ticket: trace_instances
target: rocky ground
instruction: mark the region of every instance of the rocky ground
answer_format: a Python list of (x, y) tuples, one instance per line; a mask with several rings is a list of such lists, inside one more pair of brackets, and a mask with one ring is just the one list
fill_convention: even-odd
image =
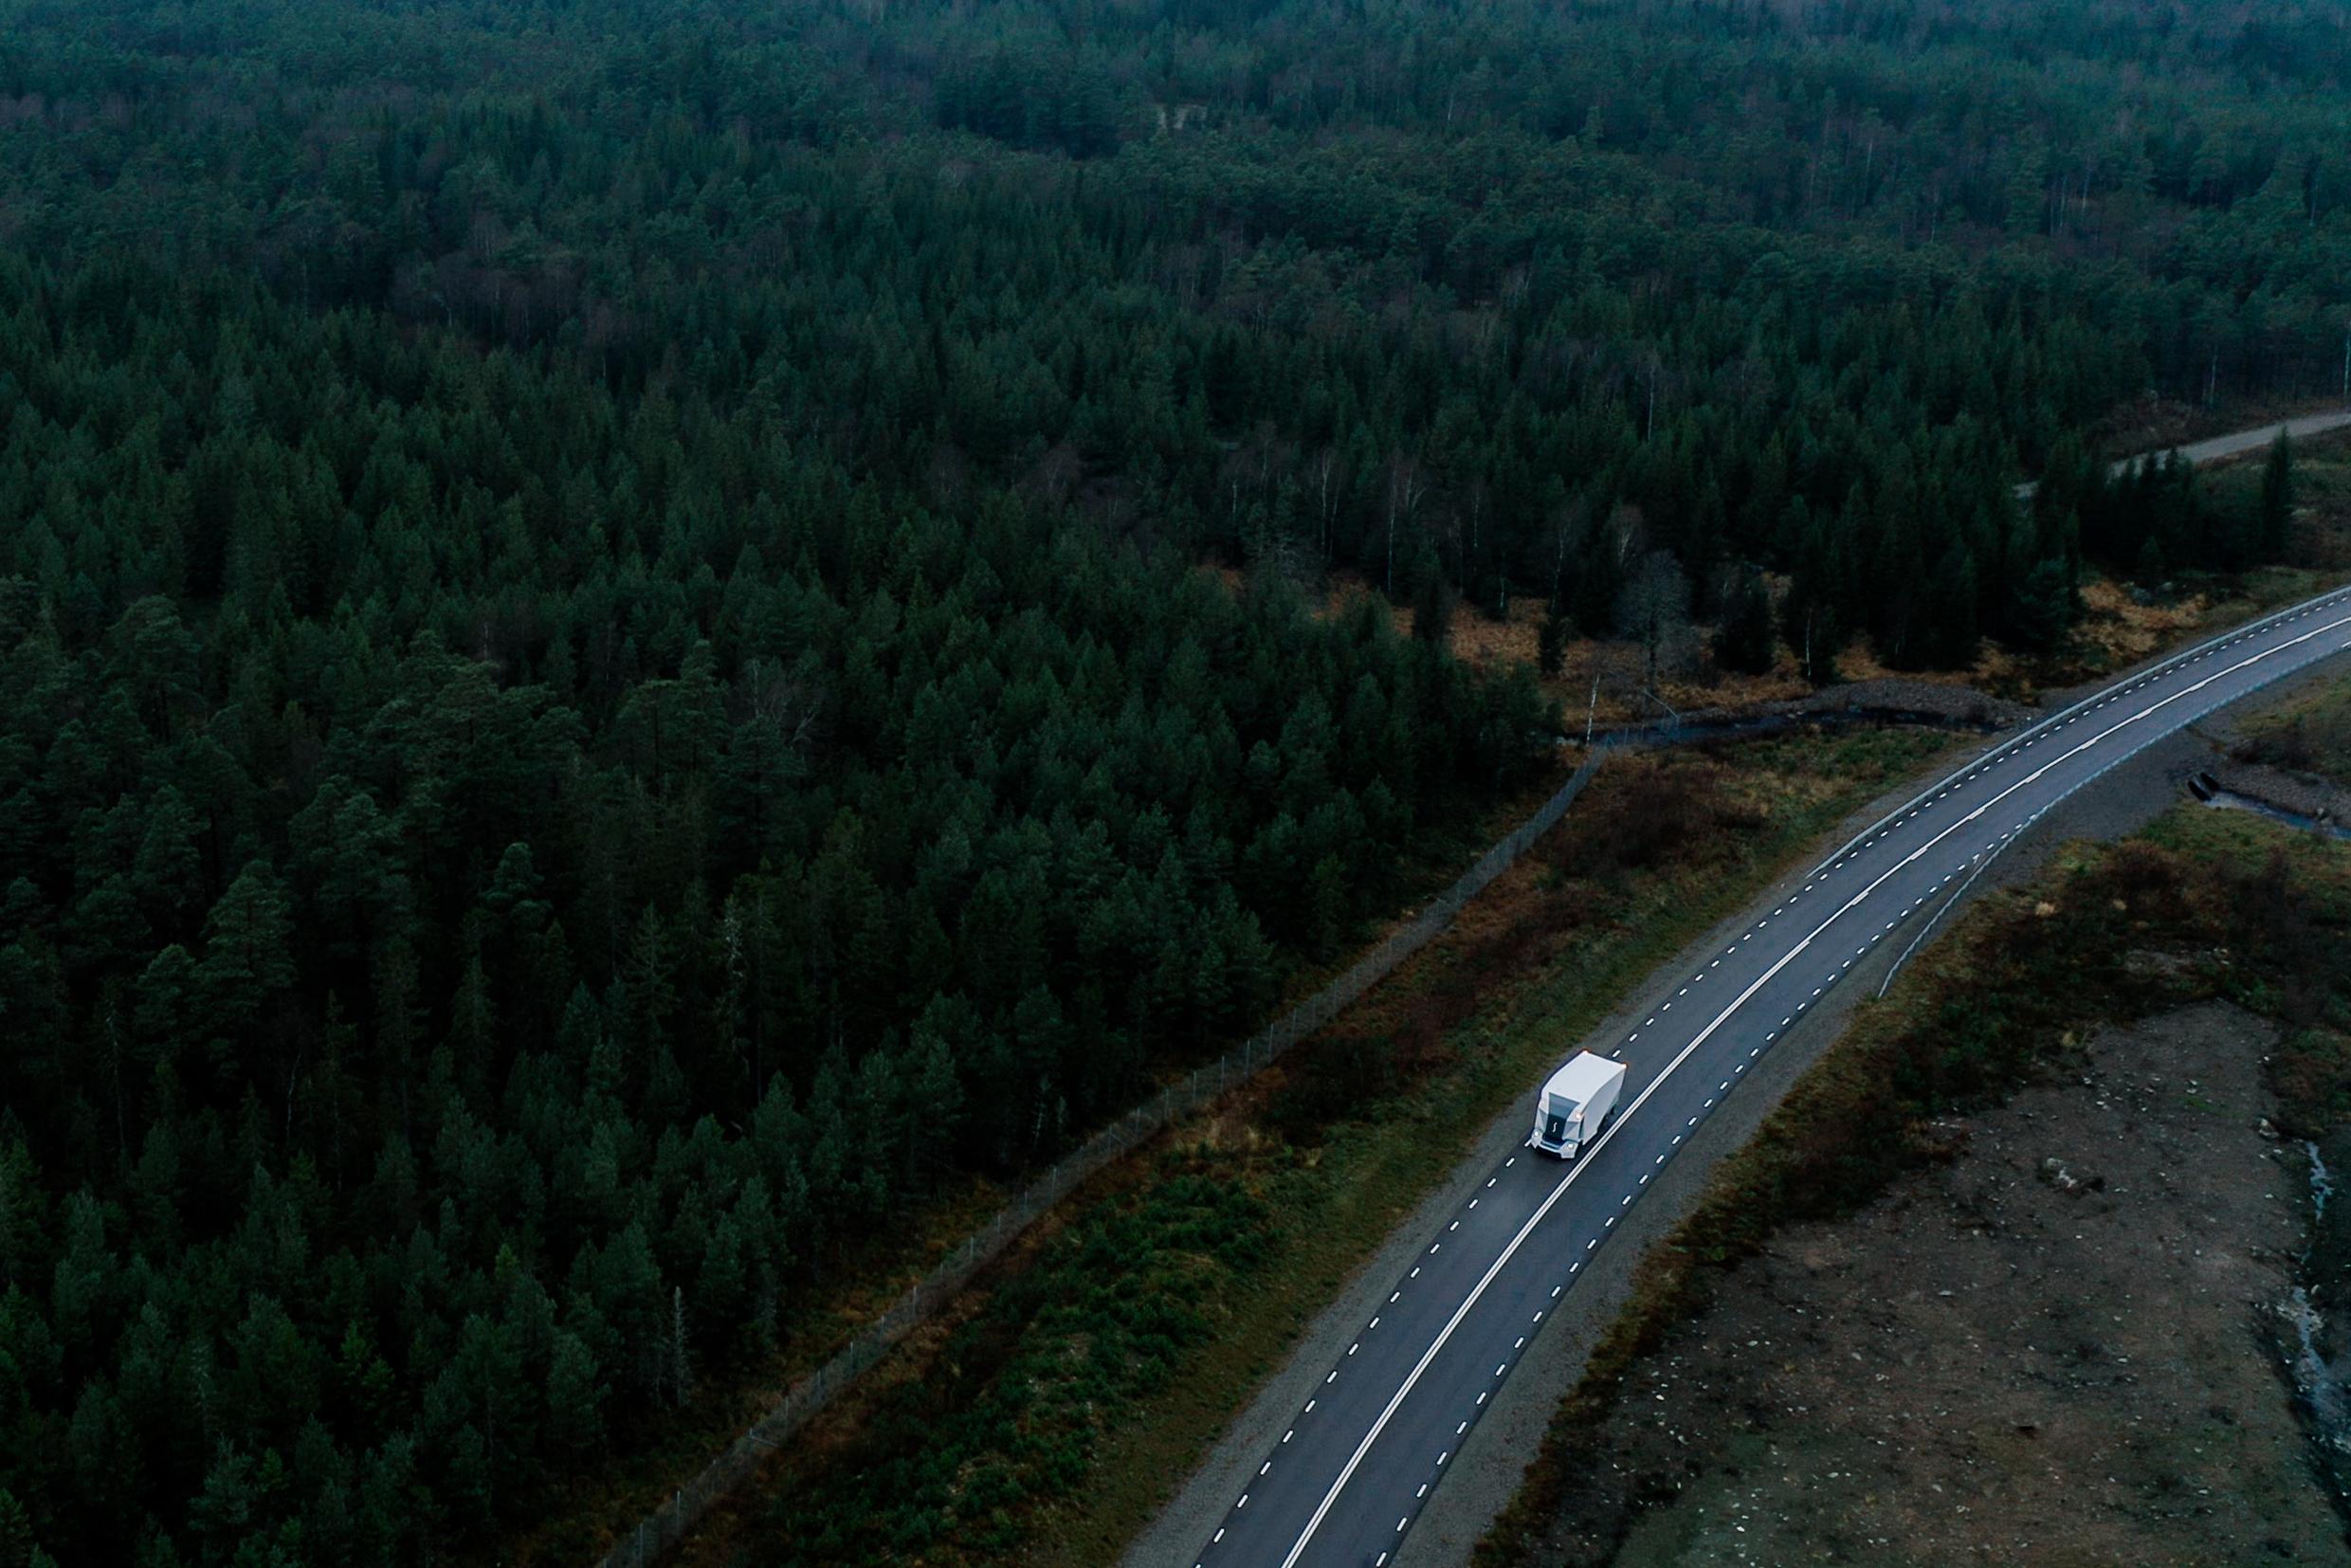
[(1575, 1561), (1616, 1531), (1603, 1514), (1646, 1501), (1616, 1560), (1627, 1564), (1832, 1562), (2237, 1563), (2351, 1561), (2341, 1524), (2312, 1477), (2278, 1357), (2279, 1310), (2290, 1296), (2306, 1211), (2299, 1152), (2271, 1134), (2260, 1064), (2272, 1034), (2256, 1017), (2214, 1003), (2097, 1035), (2067, 1057), (2065, 1071), (1982, 1118), (1936, 1129), (1948, 1156), (1844, 1222), (1791, 1227), (1723, 1282), (1713, 1304), (1635, 1370), (1601, 1447), (1617, 1472), (1579, 1490), (1535, 1560)]

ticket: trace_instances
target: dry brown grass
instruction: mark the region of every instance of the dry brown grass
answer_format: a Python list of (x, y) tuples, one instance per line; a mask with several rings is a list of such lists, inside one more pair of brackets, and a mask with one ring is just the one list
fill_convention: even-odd
[(2086, 582), (2080, 592), (2086, 613), (2077, 634), (2105, 651), (2116, 666), (2131, 665), (2189, 639), (2184, 635), (2201, 629), (2211, 617), (2214, 603), (2200, 593), (2170, 604), (2140, 605), (2126, 586), (2103, 577)]

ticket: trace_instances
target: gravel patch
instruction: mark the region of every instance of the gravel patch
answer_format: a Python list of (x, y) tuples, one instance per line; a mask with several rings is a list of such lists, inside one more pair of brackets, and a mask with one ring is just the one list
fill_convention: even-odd
[[(1609, 1423), (1610, 1475), (1593, 1478), (1585, 1498), (1605, 1507), (1651, 1500), (1613, 1560), (1626, 1565), (1987, 1560), (2172, 1564), (2351, 1561), (2331, 1506), (2313, 1478), (2266, 1327), (2288, 1299), (2304, 1231), (2301, 1174), (2269, 1132), (2260, 1059), (2275, 1036), (2263, 1020), (2213, 1003), (2095, 1035), (2056, 1078), (1980, 1118), (1938, 1126), (1949, 1162), (1910, 1176), (1850, 1220), (1790, 1227), (1721, 1284), (1713, 1304), (1635, 1373)], [(1595, 1523), (1569, 1511), (1538, 1560), (1582, 1563)]]
[(2210, 770), (2223, 790), (2281, 810), (2324, 822), (2351, 822), (2351, 791), (2324, 780), (2266, 765), (2230, 760), (2215, 765)]

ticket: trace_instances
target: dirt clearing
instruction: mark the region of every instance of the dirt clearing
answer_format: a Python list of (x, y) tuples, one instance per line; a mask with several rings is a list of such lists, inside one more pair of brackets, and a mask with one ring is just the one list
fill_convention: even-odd
[(1647, 1503), (1614, 1559), (1622, 1564), (1832, 1562), (2197, 1563), (2350, 1561), (2340, 1524), (2315, 1481), (2269, 1337), (2304, 1239), (2303, 1175), (2264, 1124), (2272, 1113), (2261, 1068), (2274, 1031), (2252, 1014), (2213, 1002), (2099, 1033), (1996, 1111), (1931, 1128), (1948, 1158), (1909, 1175), (1848, 1220), (1790, 1226), (1719, 1285), (1714, 1302), (1630, 1374), (1601, 1444), (1609, 1472), (1585, 1477), (1532, 1560), (1590, 1561), (1627, 1505)]

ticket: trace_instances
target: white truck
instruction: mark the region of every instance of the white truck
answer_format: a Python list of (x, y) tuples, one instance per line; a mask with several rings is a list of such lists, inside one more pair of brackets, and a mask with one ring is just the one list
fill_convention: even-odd
[(1581, 1050), (1551, 1077), (1539, 1094), (1528, 1146), (1572, 1160), (1592, 1139), (1597, 1137), (1616, 1106), (1628, 1072), (1625, 1065)]

